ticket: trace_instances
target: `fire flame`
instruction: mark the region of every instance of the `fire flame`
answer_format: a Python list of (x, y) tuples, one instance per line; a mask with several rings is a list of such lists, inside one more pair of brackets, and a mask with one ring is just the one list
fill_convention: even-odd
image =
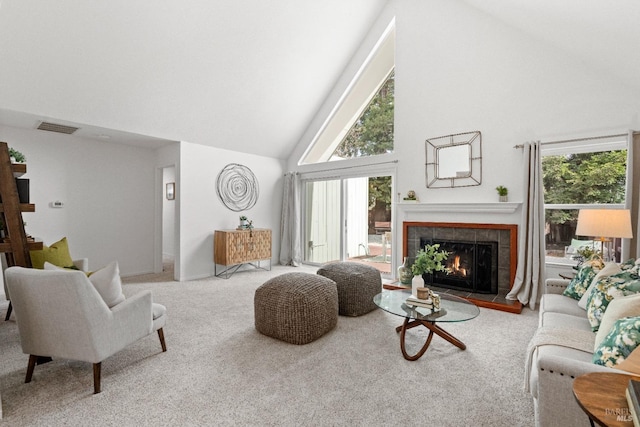
[(457, 274), (462, 276), (466, 276), (467, 272), (465, 268), (461, 268), (460, 263), (460, 256), (456, 255), (454, 258), (450, 268), (452, 272), (452, 273)]

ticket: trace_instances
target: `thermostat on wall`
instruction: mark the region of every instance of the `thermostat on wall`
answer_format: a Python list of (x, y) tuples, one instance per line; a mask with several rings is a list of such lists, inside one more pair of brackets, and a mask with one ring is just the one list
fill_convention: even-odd
[(53, 201), (55, 202), (51, 202), (50, 205), (53, 208), (62, 208), (64, 205), (64, 203), (60, 201)]

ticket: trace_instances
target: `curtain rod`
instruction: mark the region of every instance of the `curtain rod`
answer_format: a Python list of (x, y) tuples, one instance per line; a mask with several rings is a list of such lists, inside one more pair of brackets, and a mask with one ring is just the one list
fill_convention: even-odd
[[(579, 138), (573, 139), (561, 140), (555, 141), (541, 142), (541, 145), (549, 145), (553, 144), (573, 142), (593, 140), (600, 139), (604, 139), (617, 137), (628, 136), (628, 132), (623, 134), (619, 134), (599, 136)], [(518, 144), (512, 148), (524, 148), (524, 144)], [(634, 134), (637, 132), (633, 132)]]

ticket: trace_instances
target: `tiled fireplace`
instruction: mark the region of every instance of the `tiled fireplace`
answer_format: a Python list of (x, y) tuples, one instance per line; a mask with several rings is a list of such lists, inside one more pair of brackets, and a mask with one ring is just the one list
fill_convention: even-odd
[(432, 244), (439, 243), (441, 248), (450, 252), (447, 263), (452, 272), (447, 275), (440, 273), (434, 275), (432, 288), (438, 292), (445, 292), (468, 298), (478, 305), (507, 311), (520, 312), (521, 308), (520, 304), (505, 299), (514, 281), (517, 261), (517, 225), (512, 224), (447, 223), (443, 222), (403, 222), (403, 256), (408, 257), (411, 264), (417, 252), (426, 243)]

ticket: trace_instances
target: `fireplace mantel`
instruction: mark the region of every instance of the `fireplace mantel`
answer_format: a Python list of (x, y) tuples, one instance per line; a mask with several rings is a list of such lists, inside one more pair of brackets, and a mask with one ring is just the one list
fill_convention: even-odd
[(422, 212), (473, 213), (503, 213), (508, 214), (515, 213), (522, 203), (518, 202), (469, 203), (414, 203), (402, 202), (397, 204), (398, 208), (406, 212)]

